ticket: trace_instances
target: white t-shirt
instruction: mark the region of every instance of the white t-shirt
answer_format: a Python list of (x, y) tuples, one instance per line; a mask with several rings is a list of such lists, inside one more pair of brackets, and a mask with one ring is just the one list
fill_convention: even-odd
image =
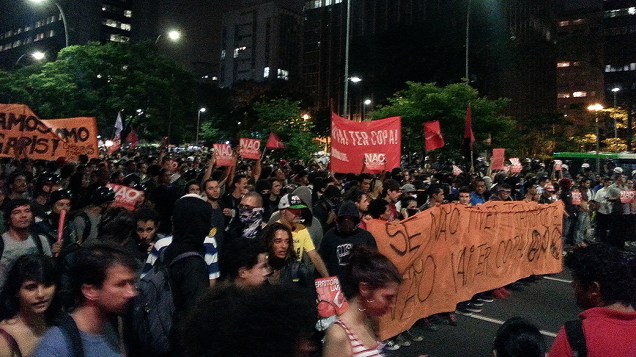
[[(10, 237), (9, 231), (2, 234), (2, 238), (4, 243), (4, 249), (1, 257), (0, 258), (0, 292), (6, 280), (6, 276), (16, 260), (21, 256), (29, 254), (35, 254), (40, 253), (36, 244), (31, 235), (30, 237), (23, 241), (18, 241)], [(42, 242), (43, 253), (48, 256), (52, 256), (51, 248), (46, 238), (47, 237), (39, 236), (38, 238)]]

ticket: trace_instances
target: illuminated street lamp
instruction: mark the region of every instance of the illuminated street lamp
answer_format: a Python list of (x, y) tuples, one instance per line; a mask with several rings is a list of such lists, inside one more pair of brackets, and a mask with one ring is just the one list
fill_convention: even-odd
[(343, 112), (343, 117), (348, 118), (349, 115), (348, 110), (348, 86), (349, 82), (356, 84), (362, 82), (362, 78), (358, 76), (346, 76), (345, 79), (344, 95)]
[[(173, 42), (177, 42), (180, 40), (181, 36), (181, 32), (177, 30), (169, 30), (169, 31), (165, 33), (165, 34), (169, 40)], [(155, 45), (156, 44), (159, 42), (160, 38), (164, 37), (164, 33), (162, 33), (158, 35), (155, 41)]]
[(201, 113), (205, 113), (207, 109), (204, 107), (203, 107), (199, 109), (197, 115), (197, 120), (196, 139), (196, 144), (198, 147), (199, 141), (199, 137), (200, 121)]
[(600, 175), (600, 142), (599, 123), (598, 112), (604, 109), (603, 105), (597, 103), (588, 105), (587, 110), (591, 112), (594, 112), (595, 118), (596, 141), (596, 173)]
[(52, 2), (58, 9), (62, 18), (65, 35), (65, 47), (69, 47), (69, 41), (68, 28), (65, 14), (62, 8), (57, 1), (49, 0), (28, 0), (31, 2), (36, 4), (40, 4), (45, 3), (48, 1)]
[(366, 107), (369, 106), (372, 102), (372, 100), (368, 98), (363, 101), (362, 112), (361, 121), (365, 121), (366, 117)]
[(37, 61), (39, 61), (43, 60), (46, 56), (47, 55), (43, 52), (39, 51), (36, 51), (28, 54), (26, 53), (21, 55), (16, 62), (14, 66), (17, 67), (19, 63), (25, 56), (29, 55), (34, 59)]

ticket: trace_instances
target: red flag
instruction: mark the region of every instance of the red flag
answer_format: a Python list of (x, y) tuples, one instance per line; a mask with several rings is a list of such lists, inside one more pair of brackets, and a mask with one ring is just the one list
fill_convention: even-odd
[(278, 138), (276, 134), (272, 133), (270, 133), (268, 140), (266, 144), (266, 149), (283, 149), (286, 147), (284, 143)]
[(466, 114), (466, 118), (465, 129), (464, 138), (466, 142), (467, 140), (471, 149), (475, 141), (475, 139), (472, 128), (472, 113), (470, 104), (467, 105)]
[(126, 140), (130, 145), (130, 149), (134, 149), (136, 146), (139, 140), (139, 139), (135, 131), (131, 127), (131, 130), (128, 135), (127, 134)]
[(425, 145), (426, 151), (431, 151), (440, 148), (444, 147), (445, 143), (441, 131), (439, 121), (434, 121), (430, 122), (426, 122), (423, 124), (424, 128)]

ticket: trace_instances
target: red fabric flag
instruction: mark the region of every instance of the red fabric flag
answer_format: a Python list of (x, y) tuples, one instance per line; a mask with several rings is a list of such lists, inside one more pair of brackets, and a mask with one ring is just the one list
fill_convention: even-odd
[(472, 113), (470, 104), (467, 105), (466, 114), (466, 119), (465, 128), (464, 139), (469, 143), (469, 147), (472, 148), (475, 141), (475, 139), (472, 128)]
[(286, 147), (284, 143), (278, 138), (276, 134), (272, 133), (270, 133), (268, 140), (266, 144), (266, 149), (283, 149)]
[(426, 122), (423, 124), (424, 128), (425, 145), (426, 151), (431, 151), (440, 148), (444, 147), (445, 143), (441, 131), (439, 121), (434, 121), (430, 122)]
[(127, 134), (126, 140), (130, 145), (130, 149), (134, 149), (136, 146), (139, 140), (139, 139), (135, 131), (131, 127), (131, 130), (128, 135)]

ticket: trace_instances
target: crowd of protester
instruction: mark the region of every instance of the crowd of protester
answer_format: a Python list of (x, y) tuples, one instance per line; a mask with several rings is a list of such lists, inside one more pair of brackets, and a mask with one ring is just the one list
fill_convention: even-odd
[[(142, 356), (159, 355), (129, 332), (138, 326), (138, 316), (132, 310), (140, 277), (151, 276), (159, 266), (167, 269), (174, 312), (168, 337), (170, 349), (163, 355), (182, 356), (312, 356), (376, 356), (423, 340), (423, 330), (438, 330), (440, 324), (457, 325), (456, 313), (468, 315), (481, 311), (483, 304), (510, 297), (511, 292), (534, 280), (534, 276), (491, 291), (484, 291), (457, 305), (457, 310), (427, 317), (394, 338), (379, 342), (372, 322), (392, 308), (402, 277), (393, 264), (377, 251), (376, 239), (365, 228), (370, 219), (397, 221), (449, 202), (475, 207), (489, 201), (564, 202), (563, 251), (572, 265), (578, 302), (585, 308), (602, 309), (582, 324), (587, 337), (593, 318), (595, 330), (619, 318), (632, 332), (611, 327), (636, 341), (633, 272), (615, 257), (636, 247), (636, 201), (624, 202), (621, 192), (633, 190), (636, 173), (605, 165), (603, 175), (596, 175), (586, 162), (572, 174), (566, 164), (559, 171), (528, 159), (520, 172), (489, 173), (483, 164), (475, 173), (453, 171), (449, 165), (423, 163), (382, 173), (353, 175), (332, 174), (322, 164), (284, 161), (250, 161), (217, 168), (214, 157), (202, 153), (171, 156), (159, 151), (156, 155), (135, 153), (100, 159), (81, 157), (79, 163), (3, 159), (0, 163), (0, 232), (0, 356)], [(514, 356), (519, 348), (542, 356), (547, 349), (537, 328), (523, 319), (511, 319), (500, 329), (493, 348), (497, 356)], [(324, 331), (316, 331), (315, 277), (338, 276), (350, 308)], [(131, 210), (116, 205), (116, 193), (108, 184), (127, 186), (141, 192)], [(592, 251), (615, 260), (614, 276), (587, 270), (611, 267), (606, 261), (590, 267), (581, 251)], [(553, 348), (554, 356), (567, 356), (573, 348), (561, 330)], [(602, 339), (596, 339), (588, 349), (589, 356), (603, 356)], [(621, 348), (636, 348), (626, 339)]]

